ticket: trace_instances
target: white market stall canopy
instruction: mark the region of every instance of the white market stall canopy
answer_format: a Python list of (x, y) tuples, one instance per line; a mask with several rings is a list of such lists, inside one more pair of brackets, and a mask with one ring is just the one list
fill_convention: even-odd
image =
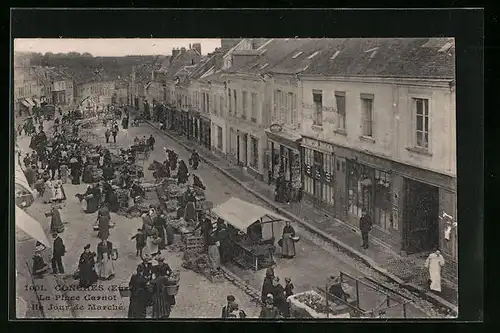
[(228, 201), (212, 209), (212, 212), (237, 229), (246, 232), (248, 227), (260, 220), (264, 223), (278, 221), (287, 221), (288, 219), (284, 217), (258, 205), (253, 204), (234, 197), (231, 197)]
[(19, 159), (16, 152), (14, 155), (15, 179), (15, 183), (20, 185), (26, 189), (31, 195), (35, 195), (32, 189), (29, 185), (25, 175), (19, 163)]
[(48, 239), (40, 223), (29, 215), (23, 210), (17, 206), (15, 206), (15, 220), (16, 226), (22, 230), (34, 239), (40, 242), (47, 247), (51, 247), (50, 241)]

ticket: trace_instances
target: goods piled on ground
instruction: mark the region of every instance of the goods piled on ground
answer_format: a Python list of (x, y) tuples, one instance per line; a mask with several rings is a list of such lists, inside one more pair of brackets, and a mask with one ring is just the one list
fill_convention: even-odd
[(179, 219), (173, 219), (169, 221), (174, 230), (180, 231), (184, 226), (184, 228), (187, 227), (187, 224), (183, 217)]
[(339, 314), (333, 315), (334, 310), (329, 303), (328, 306), (325, 298), (316, 292), (312, 290), (304, 292), (293, 295), (288, 298), (288, 301), (290, 305), (290, 312), (292, 317), (311, 318), (348, 318), (350, 317), (349, 313)]
[(167, 212), (175, 212), (177, 210), (178, 206), (178, 201), (176, 200), (169, 200), (165, 202), (165, 208)]
[(221, 282), (225, 280), (224, 274), (223, 274), (222, 270), (213, 268), (209, 258), (207, 254), (200, 254), (196, 255), (186, 252), (184, 257), (184, 261), (182, 265), (184, 268), (192, 270), (207, 277), (211, 282)]

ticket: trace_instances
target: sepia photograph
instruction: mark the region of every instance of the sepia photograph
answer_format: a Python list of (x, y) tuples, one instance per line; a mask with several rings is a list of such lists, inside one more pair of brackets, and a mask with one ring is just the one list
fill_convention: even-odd
[(16, 319), (256, 319), (343, 319), (388, 318), (394, 319), (453, 318), (458, 317), (458, 278), (457, 161), (455, 39), (447, 36), (436, 38), (107, 38), (17, 38), (13, 40), (13, 77), (11, 114), (14, 124), (15, 265)]

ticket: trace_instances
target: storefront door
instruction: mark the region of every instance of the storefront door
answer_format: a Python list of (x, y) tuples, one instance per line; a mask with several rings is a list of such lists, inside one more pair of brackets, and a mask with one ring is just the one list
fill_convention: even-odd
[(439, 189), (436, 187), (405, 178), (404, 183), (404, 192), (405, 196), (404, 203), (404, 249), (407, 254), (419, 253), (426, 251), (432, 251), (435, 247), (439, 245)]

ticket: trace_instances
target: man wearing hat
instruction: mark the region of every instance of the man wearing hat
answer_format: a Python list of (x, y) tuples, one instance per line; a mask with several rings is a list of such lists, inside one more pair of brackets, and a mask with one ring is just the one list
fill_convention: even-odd
[(142, 271), (143, 272), (143, 276), (149, 281), (150, 281), (152, 277), (152, 273), (153, 267), (151, 261), (152, 259), (150, 255), (148, 254), (143, 256), (143, 262), (138, 265)]
[(95, 270), (95, 259), (96, 253), (90, 251), (90, 244), (88, 244), (84, 247), (84, 251), (81, 255), (79, 261), (79, 286), (84, 288), (88, 288), (96, 282), (97, 282), (98, 278), (97, 274)]
[(66, 251), (65, 246), (62, 239), (61, 239), (57, 233), (53, 233), (52, 236), (54, 240), (53, 243), (52, 269), (54, 274), (62, 274), (64, 273), (64, 269), (62, 261), (62, 257), (64, 256)]
[(158, 261), (158, 265), (154, 266), (152, 269), (155, 276), (169, 276), (171, 273), (172, 275), (172, 270), (168, 264), (164, 262), (165, 260), (163, 256), (159, 256), (155, 259)]

